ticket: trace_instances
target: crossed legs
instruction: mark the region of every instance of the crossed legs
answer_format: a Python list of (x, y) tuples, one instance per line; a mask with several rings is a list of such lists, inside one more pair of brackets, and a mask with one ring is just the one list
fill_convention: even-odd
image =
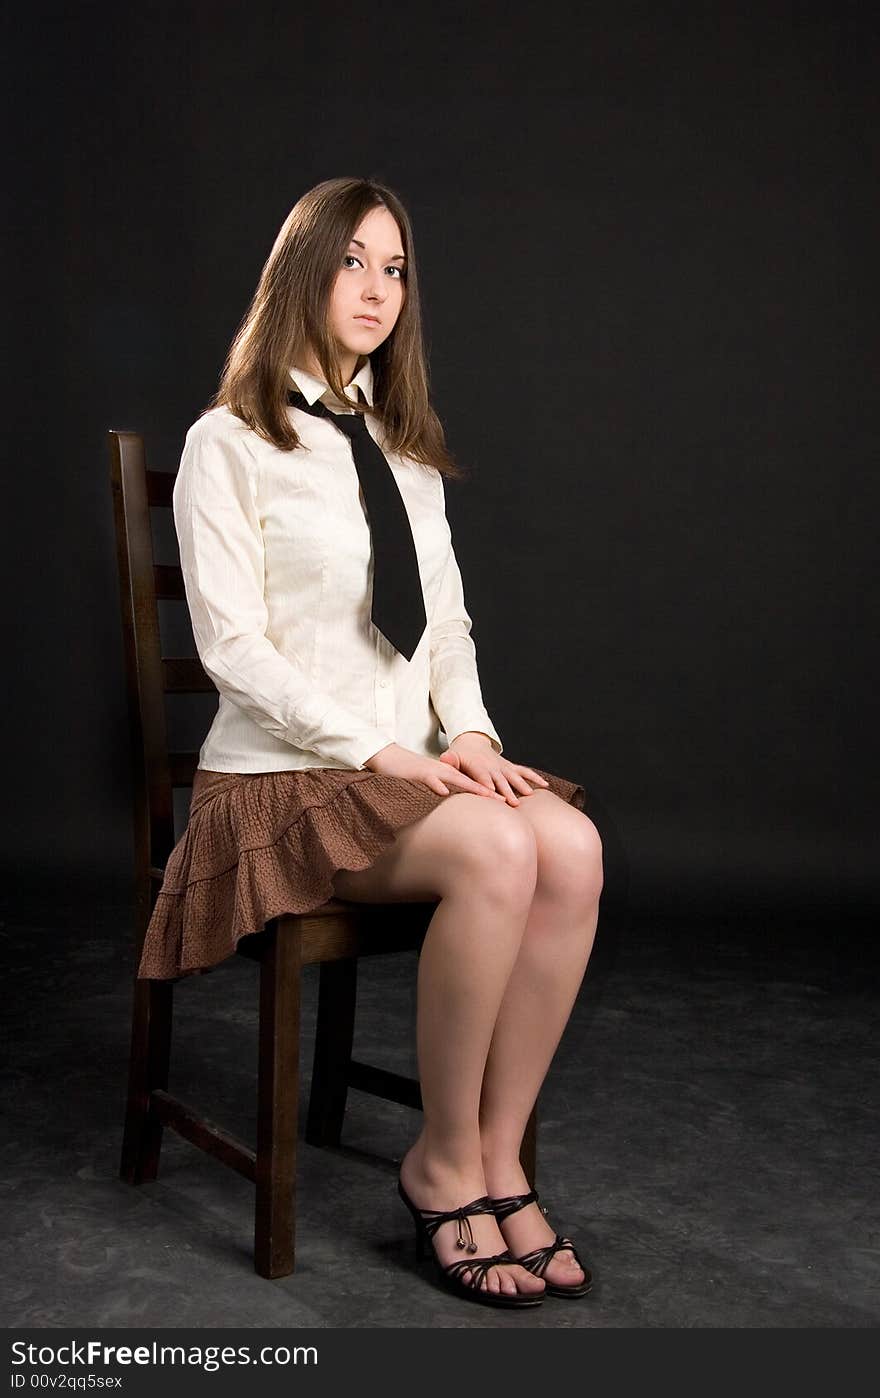
[[(440, 900), (427, 931), (420, 958), (417, 991), (417, 1051), (424, 1112), (423, 1129), (401, 1164), (401, 1179), (409, 1196), (419, 1208), (452, 1209), (486, 1193), (498, 1195), (524, 1192), (528, 1188), (518, 1160), (525, 1125), (570, 1013), (587, 964), (595, 932), (602, 881), (601, 842), (592, 821), (547, 790), (525, 795), (516, 808), (479, 796), (457, 791), (425, 817), (400, 831), (394, 843), (365, 871), (339, 871), (333, 883), (337, 896), (355, 901)], [(480, 1257), (509, 1249), (518, 1255), (552, 1240), (553, 1232), (534, 1204), (499, 1225), (490, 1214), (470, 1218)], [(488, 1290), (542, 1292), (544, 1283), (520, 1266), (509, 1264), (492, 1268), (483, 1284)], [(548, 1281), (576, 1283), (582, 1275), (568, 1252), (556, 1256), (545, 1273)], [(443, 1265), (458, 1259), (454, 1224), (440, 1228), (433, 1243)]]

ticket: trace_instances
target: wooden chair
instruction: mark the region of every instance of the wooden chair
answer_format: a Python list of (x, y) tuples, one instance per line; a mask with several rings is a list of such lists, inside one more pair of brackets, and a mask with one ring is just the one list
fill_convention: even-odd
[[(254, 1266), (259, 1275), (276, 1279), (294, 1271), (296, 1154), (298, 1118), (301, 970), (308, 964), (320, 965), (314, 1051), (305, 1140), (315, 1146), (339, 1145), (349, 1087), (421, 1110), (419, 1081), (352, 1059), (358, 957), (419, 948), (436, 903), (359, 904), (332, 900), (308, 914), (280, 916), (238, 943), (237, 953), (259, 962), (258, 1120), (256, 1150), (235, 1138), (168, 1091), (174, 982), (136, 978), (145, 932), (174, 842), (173, 789), (192, 786), (198, 752), (169, 752), (164, 695), (215, 691), (198, 658), (162, 657), (157, 602), (168, 598), (186, 603), (181, 568), (154, 563), (150, 507), (171, 507), (174, 474), (147, 469), (143, 438), (133, 432), (108, 432), (127, 682), (133, 776), (136, 946), (129, 1082), (120, 1174), (135, 1186), (157, 1178), (163, 1129), (167, 1126), (256, 1185)], [(523, 1143), (522, 1163), (531, 1186), (535, 1180), (536, 1114), (532, 1113)]]

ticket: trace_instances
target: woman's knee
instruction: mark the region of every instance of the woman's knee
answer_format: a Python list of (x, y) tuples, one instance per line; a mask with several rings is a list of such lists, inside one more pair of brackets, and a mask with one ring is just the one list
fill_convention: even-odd
[(590, 903), (599, 898), (604, 885), (603, 847), (598, 830), (590, 818), (575, 808), (561, 802), (551, 808), (545, 807), (540, 817), (537, 807), (532, 807), (533, 817), (531, 822), (537, 848), (537, 888), (544, 895), (562, 901)]
[(367, 868), (360, 871), (338, 870), (333, 879), (334, 894), (342, 899), (360, 901), (434, 900), (465, 891), (513, 904), (528, 903), (533, 896), (537, 877), (537, 847), (534, 834), (526, 823), (516, 821), (514, 809), (473, 793), (457, 792), (444, 799), (432, 812), (400, 830), (394, 842)]
[(534, 893), (538, 872), (538, 850), (534, 832), (529, 825), (516, 819), (514, 808), (471, 793), (456, 793), (450, 800), (449, 814), (453, 817), (449, 853), (447, 893), (463, 887), (482, 893), (493, 900), (530, 901)]

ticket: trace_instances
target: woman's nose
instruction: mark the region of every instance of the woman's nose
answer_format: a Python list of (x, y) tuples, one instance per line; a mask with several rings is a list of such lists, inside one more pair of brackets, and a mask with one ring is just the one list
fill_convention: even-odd
[(386, 289), (383, 284), (382, 273), (378, 272), (367, 276), (364, 290), (364, 294), (371, 299), (379, 299), (384, 300)]

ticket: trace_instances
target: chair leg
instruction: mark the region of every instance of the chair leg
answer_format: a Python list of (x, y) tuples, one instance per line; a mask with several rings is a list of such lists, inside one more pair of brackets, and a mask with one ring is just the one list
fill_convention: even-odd
[(275, 925), (260, 964), (258, 1110), (254, 1266), (258, 1274), (269, 1279), (288, 1275), (294, 1271), (295, 1239), (296, 1154), (298, 1119), (301, 964), (299, 936), (294, 928)]
[(150, 1110), (150, 1097), (153, 1089), (167, 1090), (171, 1040), (174, 981), (136, 979), (134, 985), (128, 1093), (120, 1169), (120, 1177), (132, 1186), (152, 1181), (157, 1177), (162, 1137), (162, 1124)]
[(354, 957), (342, 960), (322, 963), (320, 967), (314, 1054), (305, 1141), (314, 1146), (339, 1146), (347, 1097), (354, 1031), (357, 981), (357, 962)]
[(524, 1133), (520, 1153), (520, 1162), (531, 1189), (535, 1189), (536, 1173), (537, 1120), (537, 1102), (528, 1119)]

